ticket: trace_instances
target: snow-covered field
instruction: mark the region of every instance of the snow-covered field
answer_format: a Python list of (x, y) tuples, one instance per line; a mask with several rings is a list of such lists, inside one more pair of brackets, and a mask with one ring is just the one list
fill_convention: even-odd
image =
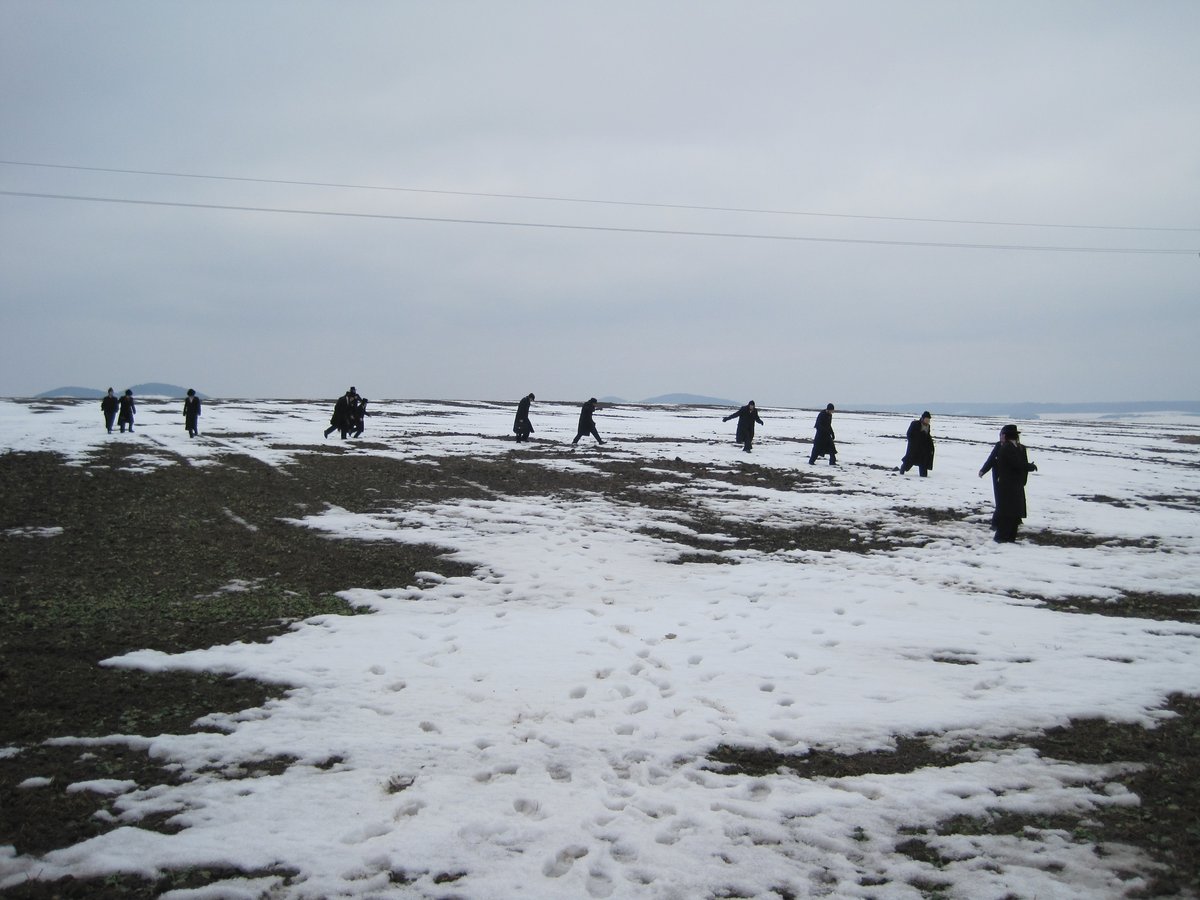
[[(1002, 420), (933, 417), (937, 462), (929, 479), (896, 475), (909, 416), (836, 413), (840, 467), (806, 464), (815, 411), (766, 409), (752, 457), (738, 452), (722, 409), (602, 407), (596, 421), (608, 444), (571, 447), (577, 406), (535, 403), (533, 444), (507, 441), (514, 404), (435, 401), (373, 402), (365, 436), (343, 458), (382, 453), (435, 465), (446, 456), (484, 456), (522, 466), (591, 471), (598, 460), (637, 460), (649, 472), (677, 458), (723, 472), (748, 463), (820, 476), (815, 489), (787, 491), (661, 472), (661, 487), (729, 521), (927, 531), (929, 542), (876, 553), (721, 550), (737, 564), (676, 563), (688, 525), (676, 516), (593, 493), (428, 502), (361, 516), (332, 505), (294, 524), (342, 538), (436, 544), (477, 567), (472, 578), (427, 573), (416, 583), (373, 592), (347, 584), (346, 601), (374, 609), (373, 616), (317, 616), (266, 644), (232, 644), (176, 655), (144, 650), (106, 661), (110, 666), (226, 672), (291, 686), (285, 697), (263, 708), (209, 718), (224, 732), (110, 736), (198, 775), (178, 786), (80, 785), (117, 794), (115, 809), (126, 820), (174, 810), (175, 835), (125, 827), (35, 859), (0, 850), (0, 890), (24, 880), (198, 866), (296, 870), (298, 877), (233, 879), (171, 897), (445, 897), (488, 898), (786, 896), (921, 897), (921, 879), (948, 883), (944, 897), (1121, 897), (1135, 850), (1109, 846), (1105, 856), (1061, 833), (924, 837), (952, 863), (937, 870), (894, 849), (915, 828), (995, 810), (1049, 814), (1138, 801), (1115, 781), (1122, 769), (1055, 762), (1025, 748), (977, 749), (961, 764), (892, 775), (805, 779), (789, 772), (762, 777), (722, 774), (704, 756), (721, 743), (796, 753), (819, 747), (848, 753), (889, 748), (897, 736), (938, 734), (947, 747), (1098, 717), (1154, 725), (1170, 692), (1200, 693), (1200, 627), (1190, 624), (1059, 612), (1039, 606), (1039, 598), (1118, 598), (1122, 591), (1200, 594), (1200, 444), (1200, 423), (1185, 416), (1021, 423), (1033, 462), (1026, 530), (1098, 536), (1100, 546), (994, 545), (989, 528), (991, 480), (976, 477)], [(97, 404), (0, 401), (0, 450), (53, 450), (86, 466), (89, 450), (111, 440), (147, 446), (147, 465), (215, 466), (240, 453), (283, 467), (322, 441), (332, 403), (229, 401), (207, 405), (196, 441), (186, 438), (177, 402), (141, 400), (135, 435), (105, 434)], [(237, 781), (198, 771), (287, 753), (301, 761), (279, 774)], [(968, 510), (964, 520), (926, 521), (911, 509)], [(53, 540), (71, 522), (45, 522), (39, 540)]]

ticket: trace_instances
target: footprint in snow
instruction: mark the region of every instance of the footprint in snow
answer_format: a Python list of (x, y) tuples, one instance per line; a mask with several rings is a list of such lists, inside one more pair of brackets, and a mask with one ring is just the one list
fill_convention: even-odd
[(589, 851), (581, 845), (571, 845), (559, 851), (553, 859), (547, 861), (543, 866), (543, 873), (546, 877), (555, 878), (561, 877), (570, 871), (576, 860), (585, 857)]
[(547, 815), (541, 811), (540, 805), (537, 801), (524, 798), (518, 798), (513, 801), (513, 808), (518, 813), (533, 819), (544, 819)]
[(597, 898), (606, 898), (612, 895), (615, 889), (612, 878), (598, 868), (594, 868), (589, 871), (589, 876), (586, 883), (586, 888), (589, 896)]

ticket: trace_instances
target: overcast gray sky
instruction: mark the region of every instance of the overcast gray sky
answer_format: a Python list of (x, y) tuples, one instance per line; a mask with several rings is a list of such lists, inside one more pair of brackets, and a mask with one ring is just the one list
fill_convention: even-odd
[[(218, 396), (332, 397), (353, 383), (368, 397), (577, 399), (610, 394), (635, 399), (678, 390), (778, 405), (955, 400), (1120, 400), (1200, 398), (1200, 2), (1128, 2), (625, 2), (60, 2), (0, 0), (0, 203), (0, 394), (22, 396), (62, 385), (103, 387), (164, 380)], [(1111, 252), (972, 248), (979, 245), (1100, 248)], [(150, 201), (168, 205), (20, 196), (13, 193)]]

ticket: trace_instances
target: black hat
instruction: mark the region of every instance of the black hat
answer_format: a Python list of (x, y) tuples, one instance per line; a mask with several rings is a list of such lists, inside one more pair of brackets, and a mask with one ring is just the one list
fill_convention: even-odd
[(922, 419), (927, 418), (931, 418), (931, 413), (927, 410), (922, 413), (921, 417)]
[(836, 409), (835, 408), (834, 404), (830, 403), (826, 405), (826, 410), (832, 411)]
[(1001, 434), (1010, 437), (1015, 437), (1019, 436), (1019, 430), (1015, 424), (1007, 424), (1001, 428)]

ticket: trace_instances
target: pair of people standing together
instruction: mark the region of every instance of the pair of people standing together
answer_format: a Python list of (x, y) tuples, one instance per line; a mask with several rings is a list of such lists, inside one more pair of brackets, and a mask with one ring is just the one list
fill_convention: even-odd
[(339, 431), (341, 439), (345, 440), (347, 436), (360, 437), (365, 427), (365, 417), (370, 414), (366, 409), (368, 400), (358, 394), (356, 389), (353, 385), (345, 394), (336, 401), (331, 417), (329, 428), (324, 430), (324, 437), (328, 438), (333, 431)]
[[(114, 389), (110, 387), (100, 404), (105, 420), (106, 428), (109, 433), (113, 432), (114, 418), (122, 434), (128, 428), (129, 432), (134, 432), (134, 418), (136, 411), (132, 390), (128, 388), (120, 398), (115, 396)], [(183, 406), (183, 414), (185, 422), (185, 429), (191, 438), (198, 435), (198, 419), (201, 414), (201, 401), (195, 390), (188, 388)]]
[(1036, 464), (1029, 462), (1026, 448), (1020, 442), (1019, 430), (1015, 424), (1007, 424), (1000, 430), (1000, 439), (994, 446), (989, 456), (979, 471), (979, 478), (990, 471), (992, 475), (995, 509), (991, 523), (995, 535), (994, 540), (999, 543), (1014, 542), (1020, 525), (1027, 514), (1025, 491), (1029, 473), (1037, 471)]
[(113, 431), (114, 419), (119, 426), (120, 432), (124, 433), (127, 427), (131, 433), (134, 429), (134, 417), (136, 410), (132, 390), (128, 388), (120, 398), (115, 396), (114, 390), (111, 386), (100, 404), (105, 420), (106, 428), (109, 433)]
[[(979, 471), (979, 477), (992, 472), (995, 509), (991, 522), (997, 543), (1014, 542), (1020, 525), (1027, 514), (1025, 490), (1029, 473), (1037, 471), (1037, 465), (1029, 462), (1026, 448), (1020, 443), (1018, 427), (1009, 423), (1000, 430), (1000, 439)], [(934, 444), (930, 428), (931, 414), (927, 411), (910, 424), (907, 435), (908, 448), (899, 468), (901, 475), (915, 466), (922, 478), (933, 468)]]

